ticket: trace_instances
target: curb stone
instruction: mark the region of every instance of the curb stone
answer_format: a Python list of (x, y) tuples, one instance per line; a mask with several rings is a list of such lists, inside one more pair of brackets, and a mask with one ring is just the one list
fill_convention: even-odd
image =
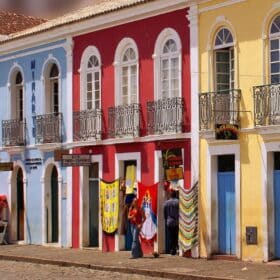
[(117, 266), (111, 266), (97, 265), (85, 263), (74, 262), (57, 260), (53, 260), (40, 258), (30, 257), (26, 257), (11, 255), (0, 255), (0, 260), (16, 261), (23, 262), (42, 264), (57, 265), (55, 266), (85, 268), (103, 271), (109, 271), (129, 274), (146, 275), (144, 276), (167, 278), (165, 279), (188, 280), (242, 280), (238, 278), (219, 277), (211, 276), (196, 275), (187, 273), (186, 274), (171, 272), (162, 271), (154, 270), (153, 271), (144, 269), (123, 267)]

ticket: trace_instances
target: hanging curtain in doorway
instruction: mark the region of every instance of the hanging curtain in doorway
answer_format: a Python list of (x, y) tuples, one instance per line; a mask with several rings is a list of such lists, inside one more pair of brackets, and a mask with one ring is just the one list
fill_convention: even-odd
[(112, 182), (107, 182), (103, 180), (100, 181), (100, 194), (101, 214), (102, 228), (104, 232), (108, 233), (112, 233), (116, 231), (118, 227), (119, 204), (119, 179), (116, 180)]
[(126, 187), (126, 194), (132, 194), (134, 193), (134, 189), (136, 178), (136, 166), (134, 165), (130, 165), (126, 167), (126, 179), (125, 183)]
[(150, 186), (146, 186), (141, 183), (138, 183), (138, 200), (141, 205), (140, 205), (144, 212), (145, 216), (145, 220), (142, 227), (140, 234), (140, 236), (143, 240), (152, 241), (155, 239), (157, 232), (157, 200), (158, 188), (158, 184), (155, 184)]
[(189, 250), (198, 245), (198, 182), (193, 187), (189, 189), (185, 189), (184, 187), (180, 187), (179, 192), (179, 247), (185, 252)]

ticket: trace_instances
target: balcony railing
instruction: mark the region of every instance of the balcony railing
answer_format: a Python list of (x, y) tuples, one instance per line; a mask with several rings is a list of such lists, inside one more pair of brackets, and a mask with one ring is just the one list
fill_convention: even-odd
[(88, 110), (78, 111), (73, 113), (73, 137), (74, 141), (79, 141), (100, 140), (101, 138), (101, 125), (102, 117), (101, 110), (99, 109), (95, 109), (93, 110)]
[(233, 90), (230, 90), (215, 92), (200, 93), (199, 98), (199, 106), (200, 126), (200, 130), (214, 130), (217, 124), (225, 124), (240, 125), (240, 106), (241, 92), (238, 88)]
[(109, 117), (108, 133), (110, 138), (120, 138), (130, 136), (134, 137), (138, 137), (139, 135), (139, 130), (140, 122), (139, 118), (140, 108), (139, 104), (135, 103), (132, 104), (122, 105), (121, 105), (114, 107), (110, 107), (108, 111)]
[(254, 102), (254, 120), (255, 126), (280, 125), (280, 84), (274, 84), (272, 85), (267, 85), (257, 86), (253, 88)]
[(2, 140), (3, 146), (21, 146), (25, 145), (25, 132), (26, 124), (25, 120), (13, 119), (11, 120), (2, 120)]
[(182, 132), (183, 128), (183, 115), (184, 103), (183, 98), (177, 97), (172, 98), (166, 98), (155, 101), (147, 102), (148, 118), (148, 134), (151, 135), (169, 133), (178, 133)]
[(36, 138), (35, 140), (37, 144), (54, 143), (60, 143), (62, 140), (62, 113), (50, 113), (52, 114), (38, 115), (36, 117)]

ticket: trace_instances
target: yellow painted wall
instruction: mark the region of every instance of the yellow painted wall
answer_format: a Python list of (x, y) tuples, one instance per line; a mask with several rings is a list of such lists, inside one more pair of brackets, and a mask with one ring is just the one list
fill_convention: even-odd
[[(239, 138), (236, 142), (240, 144), (241, 200), (241, 258), (247, 260), (262, 261), (264, 257), (263, 230), (263, 189), (261, 171), (262, 167), (261, 146), (263, 139), (254, 128), (254, 117), (253, 86), (268, 84), (268, 55), (267, 48), (264, 47), (267, 42), (263, 35), (263, 29), (267, 30), (272, 17), (280, 13), (280, 6), (276, 7), (273, 4), (280, 1), (264, 0), (246, 0), (246, 1), (223, 7), (218, 7), (219, 4), (229, 2), (227, 1), (209, 1), (199, 5), (199, 38), (200, 60), (200, 92), (208, 92), (214, 90), (213, 83), (213, 74), (212, 70), (213, 66), (210, 62), (213, 49), (213, 37), (220, 26), (227, 26), (232, 32), (236, 43), (235, 46), (237, 57), (235, 57), (236, 67), (236, 88), (241, 89), (241, 130)], [(207, 236), (205, 211), (207, 211), (206, 168), (207, 150), (209, 145), (223, 145), (226, 143), (222, 140), (211, 142), (205, 140), (202, 134), (200, 142), (200, 218), (201, 240), (200, 252), (202, 257), (206, 257)], [(258, 245), (246, 245), (245, 226), (257, 226), (258, 230)]]

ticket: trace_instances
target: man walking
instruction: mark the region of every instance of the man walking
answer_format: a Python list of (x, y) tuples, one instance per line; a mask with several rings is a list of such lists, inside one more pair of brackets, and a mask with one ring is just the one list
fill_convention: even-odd
[(179, 217), (179, 201), (176, 194), (176, 191), (172, 190), (169, 200), (165, 201), (164, 206), (164, 217), (166, 222), (167, 236), (170, 246), (170, 253), (171, 255), (175, 255), (177, 251), (178, 243), (178, 239), (179, 221), (178, 223)]

